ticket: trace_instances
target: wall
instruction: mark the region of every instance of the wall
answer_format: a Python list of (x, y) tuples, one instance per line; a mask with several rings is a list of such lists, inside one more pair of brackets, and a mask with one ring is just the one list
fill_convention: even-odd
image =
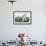
[[(46, 40), (45, 35), (46, 35), (45, 31), (46, 33), (45, 29), (46, 30), (45, 26), (46, 28), (46, 20), (45, 22), (46, 16), (45, 17), (46, 14), (44, 14), (45, 12), (43, 5), (44, 6), (45, 5), (42, 0), (17, 0), (17, 2), (12, 5), (9, 1), (8, 3), (7, 0), (0, 0), (0, 40), (12, 40), (10, 39), (14, 40), (15, 40), (15, 39), (17, 36), (18, 32), (25, 32), (31, 34), (31, 38), (34, 40), (40, 41), (41, 40)], [(13, 11), (17, 11), (15, 10), (19, 11), (23, 11), (21, 10), (29, 11), (27, 10), (32, 11), (32, 25), (14, 25), (13, 22)]]

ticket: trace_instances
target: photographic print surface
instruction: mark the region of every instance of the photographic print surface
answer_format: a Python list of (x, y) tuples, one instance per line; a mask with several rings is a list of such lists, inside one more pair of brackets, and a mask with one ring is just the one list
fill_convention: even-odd
[(32, 24), (32, 12), (30, 11), (13, 11), (13, 24)]

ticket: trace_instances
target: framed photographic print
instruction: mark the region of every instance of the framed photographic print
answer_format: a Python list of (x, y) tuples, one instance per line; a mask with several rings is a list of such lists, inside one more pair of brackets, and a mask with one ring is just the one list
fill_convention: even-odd
[(16, 25), (21, 24), (32, 24), (32, 11), (13, 11), (13, 24), (18, 24)]

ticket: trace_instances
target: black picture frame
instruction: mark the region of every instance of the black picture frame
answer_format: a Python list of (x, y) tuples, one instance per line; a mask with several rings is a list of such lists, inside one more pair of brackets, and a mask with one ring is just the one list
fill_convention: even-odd
[(13, 24), (16, 25), (27, 25), (32, 24), (32, 11), (13, 11)]

